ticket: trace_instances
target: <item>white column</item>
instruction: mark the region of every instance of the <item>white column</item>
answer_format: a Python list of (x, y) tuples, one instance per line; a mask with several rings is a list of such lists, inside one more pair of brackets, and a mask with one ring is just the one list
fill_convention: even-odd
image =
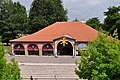
[(76, 55), (77, 45), (74, 43), (75, 48), (74, 55), (75, 57)]
[(39, 52), (39, 56), (42, 56), (42, 47), (43, 45), (42, 44), (38, 44)]
[(24, 43), (23, 46), (24, 44), (25, 51), (25, 55), (28, 56), (28, 52), (27, 48), (28, 44)]
[(14, 50), (14, 44), (12, 42), (11, 47), (11, 51), (13, 55), (15, 55)]
[(73, 44), (73, 58), (75, 54), (75, 46)]
[(55, 41), (54, 44), (54, 56), (57, 57), (57, 41)]
[(73, 50), (73, 57), (77, 56), (76, 55), (76, 50), (75, 46), (76, 46), (74, 41), (72, 42)]

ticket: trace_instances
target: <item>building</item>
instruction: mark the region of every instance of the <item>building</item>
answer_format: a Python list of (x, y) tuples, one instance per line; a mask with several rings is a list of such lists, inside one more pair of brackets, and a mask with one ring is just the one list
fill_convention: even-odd
[(19, 38), (18, 39), (10, 40), (12, 49), (12, 53), (14, 53), (16, 55), (41, 55), (39, 56), (45, 55), (49, 56), (54, 55), (54, 56), (69, 55), (74, 56), (78, 55), (78, 49), (86, 50), (87, 43), (92, 40), (95, 39), (98, 34), (98, 32), (94, 29), (87, 25), (81, 22), (57, 22), (37, 32), (30, 35)]

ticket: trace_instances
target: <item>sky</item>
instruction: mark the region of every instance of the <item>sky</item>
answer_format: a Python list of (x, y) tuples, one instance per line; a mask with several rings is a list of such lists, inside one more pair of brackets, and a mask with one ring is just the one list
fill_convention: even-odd
[[(63, 2), (63, 4), (64, 8), (68, 10), (68, 15), (69, 21), (71, 21), (75, 19), (76, 17), (78, 20), (85, 21), (89, 19), (94, 17), (98, 17), (102, 23), (105, 17), (104, 14), (105, 11), (106, 13), (107, 9), (108, 8), (112, 6), (120, 6), (120, 0), (62, 0)], [(30, 7), (30, 3), (31, 4), (33, 0), (12, 0), (16, 2), (17, 1), (19, 1), (22, 5), (26, 6), (27, 11), (29, 11)]]

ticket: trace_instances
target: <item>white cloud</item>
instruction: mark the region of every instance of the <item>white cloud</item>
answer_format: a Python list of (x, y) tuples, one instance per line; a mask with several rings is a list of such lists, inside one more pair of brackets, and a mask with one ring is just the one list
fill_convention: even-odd
[(71, 4), (76, 4), (76, 5), (80, 4), (89, 5), (93, 5), (91, 6), (97, 5), (103, 2), (103, 0), (63, 0), (64, 3)]
[(79, 1), (80, 0), (63, 0), (63, 2), (68, 3), (75, 3)]
[(74, 3), (78, 2), (78, 0), (68, 0), (73, 3)]
[[(75, 18), (88, 20), (90, 18), (95, 17), (99, 17), (102, 22), (104, 18), (103, 12), (107, 10), (108, 7), (113, 6), (120, 6), (120, 0), (62, 0), (63, 2), (64, 7), (68, 9), (68, 15), (70, 20), (76, 19)], [(31, 9), (30, 8), (30, 5), (33, 0), (12, 0), (14, 1), (18, 1), (25, 6), (26, 6), (27, 10)]]
[(100, 4), (104, 2), (104, 0), (85, 0), (86, 4), (91, 6), (95, 6)]
[(100, 4), (102, 0), (87, 0), (87, 3), (94, 6), (95, 5), (96, 5)]

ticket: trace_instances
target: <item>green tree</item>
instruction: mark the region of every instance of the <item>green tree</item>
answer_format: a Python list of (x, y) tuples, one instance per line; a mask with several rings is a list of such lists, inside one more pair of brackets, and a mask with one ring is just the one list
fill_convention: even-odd
[(2, 43), (0, 43), (0, 80), (21, 80), (20, 71), (19, 66), (18, 68), (18, 63), (14, 61), (16, 60), (12, 59), (10, 63), (7, 62), (4, 51), (4, 45), (3, 47)]
[(78, 67), (75, 71), (77, 75), (81, 78), (87, 79), (90, 80), (120, 80), (120, 44), (118, 40), (119, 39), (115, 39), (111, 37), (108, 37), (108, 36), (101, 33), (100, 33), (98, 37), (93, 41), (88, 44), (88, 50), (84, 52), (80, 51), (82, 52), (81, 60)]
[(104, 25), (103, 29), (109, 32), (109, 34), (113, 34), (114, 30), (117, 29), (118, 31), (117, 30), (118, 34), (119, 40), (120, 38), (120, 6), (117, 7), (113, 6), (114, 7), (109, 7), (107, 12), (104, 12), (104, 13), (106, 17), (104, 21)]
[(86, 24), (97, 30), (99, 30), (99, 29), (101, 26), (100, 22), (98, 18), (99, 17), (95, 17), (93, 18), (92, 18), (86, 21)]
[(75, 22), (81, 21), (77, 18), (76, 18), (72, 21)]
[(1, 30), (0, 28), (0, 34), (2, 37), (2, 42), (9, 42), (10, 39), (14, 39), (20, 35), (18, 34), (21, 34), (26, 33), (27, 25), (27, 17), (26, 8), (19, 3), (20, 2), (14, 2), (13, 4), (12, 0), (4, 0), (0, 3), (2, 3), (1, 6), (1, 11), (2, 19), (0, 19), (0, 25), (3, 25), (1, 26), (0, 26)]
[(30, 26), (29, 30), (31, 30), (28, 32), (32, 33), (37, 31), (55, 22), (60, 21), (67, 21), (67, 15), (66, 17), (67, 12), (68, 11), (64, 9), (63, 5), (61, 0), (34, 0), (31, 5), (30, 11), (29, 14), (29, 22)]

